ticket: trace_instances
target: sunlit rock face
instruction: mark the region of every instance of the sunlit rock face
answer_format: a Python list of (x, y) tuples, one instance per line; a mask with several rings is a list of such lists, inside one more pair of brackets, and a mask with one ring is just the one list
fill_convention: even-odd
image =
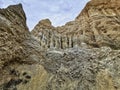
[(0, 9), (0, 90), (120, 90), (120, 48), (120, 28), (119, 30), (120, 25), (119, 0), (92, 0), (87, 3), (85, 7), (82, 11), (76, 18), (75, 20), (67, 23), (63, 26), (58, 27), (54, 27), (49, 19), (44, 19), (39, 22), (35, 27), (32, 32), (29, 32), (26, 23), (26, 17), (23, 9), (21, 4), (9, 6), (8, 8), (4, 9)]
[[(59, 48), (67, 48), (77, 46), (81, 47), (83, 46), (82, 43), (86, 43), (89, 48), (93, 47), (97, 47), (108, 46), (114, 49), (116, 49), (120, 48), (120, 31), (119, 33), (120, 29), (120, 5), (119, 7), (120, 1), (118, 0), (93, 0), (89, 2), (88, 2), (84, 9), (82, 11), (76, 18), (75, 20), (67, 23), (63, 26), (59, 27), (53, 27), (51, 24), (51, 28), (45, 26), (41, 28), (41, 26), (43, 26), (44, 25), (39, 23), (35, 28), (34, 28), (32, 32), (40, 32), (34, 35), (34, 36), (38, 38), (42, 44), (46, 40), (47, 49), (48, 47), (49, 49), (50, 44), (57, 43), (54, 45), (52, 45), (52, 47)], [(48, 37), (49, 32), (52, 33), (52, 37)], [(48, 32), (47, 36), (46, 33), (46, 32)], [(48, 40), (51, 39), (51, 41)]]
[[(92, 0), (93, 1), (89, 2), (81, 13), (76, 19), (77, 20), (82, 20), (84, 17), (84, 20), (83, 25), (86, 21), (87, 24), (84, 24), (88, 26), (88, 31), (89, 31), (93, 32), (94, 42), (92, 39), (92, 42), (87, 42), (90, 44), (95, 44), (99, 46), (110, 46), (110, 47), (115, 49), (120, 48), (120, 36), (119, 38), (120, 34), (120, 21), (119, 23), (120, 17), (120, 8), (119, 3), (120, 5), (120, 0)], [(84, 27), (85, 29), (87, 28), (85, 27)]]

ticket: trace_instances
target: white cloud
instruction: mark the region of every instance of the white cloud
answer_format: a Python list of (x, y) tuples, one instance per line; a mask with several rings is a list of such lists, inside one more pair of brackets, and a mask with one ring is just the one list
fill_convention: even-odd
[(9, 5), (13, 4), (22, 3), (27, 17), (27, 23), (30, 29), (32, 29), (41, 19), (48, 18), (52, 21), (53, 25), (55, 25), (56, 26), (65, 24), (66, 22), (74, 19), (80, 12), (84, 6), (89, 0), (81, 0), (83, 1), (79, 0), (1, 0), (0, 3), (0, 7), (7, 7)]

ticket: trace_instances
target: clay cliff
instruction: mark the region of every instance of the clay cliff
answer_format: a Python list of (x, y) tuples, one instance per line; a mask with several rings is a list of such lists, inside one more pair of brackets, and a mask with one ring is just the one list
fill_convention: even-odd
[(23, 8), (21, 4), (16, 5), (12, 5), (4, 9), (0, 9), (0, 90), (120, 90), (120, 48), (120, 22), (120, 13), (119, 8), (120, 0), (92, 0), (87, 3), (85, 7), (82, 11), (76, 18), (75, 20), (67, 23), (63, 26), (58, 27), (54, 27), (49, 19), (44, 19), (39, 22), (30, 33), (26, 24), (26, 17)]

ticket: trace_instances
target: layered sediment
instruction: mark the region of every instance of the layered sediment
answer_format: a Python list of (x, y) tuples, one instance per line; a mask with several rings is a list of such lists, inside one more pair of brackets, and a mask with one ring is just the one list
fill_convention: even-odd
[(82, 11), (76, 18), (75, 20), (67, 23), (63, 26), (59, 27), (54, 27), (49, 19), (45, 19), (40, 21), (30, 33), (26, 24), (26, 17), (23, 8), (21, 4), (16, 5), (12, 5), (4, 9), (0, 9), (0, 90), (120, 90), (120, 48), (120, 11), (119, 0), (92, 0), (87, 3), (85, 7)]
[[(97, 47), (108, 46), (114, 49), (116, 49), (120, 48), (120, 31), (119, 33), (120, 25), (119, 21), (120, 17), (120, 9), (119, 11), (120, 6), (119, 5), (120, 1), (118, 0), (113, 1), (101, 0), (99, 1), (93, 0), (89, 2), (88, 2), (84, 9), (82, 11), (76, 18), (75, 20), (67, 23), (63, 26), (59, 27), (54, 27), (51, 25), (49, 25), (49, 28), (39, 23), (32, 31), (33, 35), (39, 39), (39, 37), (40, 35), (37, 34), (42, 33), (43, 36), (41, 36), (42, 37), (46, 38), (46, 42), (49, 44), (45, 44), (49, 46), (50, 43), (52, 42), (52, 43), (57, 42), (57, 44), (63, 45), (61, 46), (63, 47), (59, 46), (55, 46), (53, 47), (66, 48), (77, 46), (81, 47), (84, 43), (85, 45), (86, 43), (89, 48), (93, 47)], [(44, 34), (46, 31), (47, 29), (49, 32), (53, 32), (55, 34), (51, 35), (54, 36), (49, 38), (52, 39), (52, 41), (51, 42), (48, 40), (50, 39), (46, 37), (49, 35)], [(34, 32), (40, 32), (35, 34)], [(41, 43), (42, 41), (40, 37), (40, 39)], [(66, 40), (64, 38), (65, 36)], [(40, 27), (43, 26), (42, 28)], [(63, 41), (62, 39), (63, 37)]]

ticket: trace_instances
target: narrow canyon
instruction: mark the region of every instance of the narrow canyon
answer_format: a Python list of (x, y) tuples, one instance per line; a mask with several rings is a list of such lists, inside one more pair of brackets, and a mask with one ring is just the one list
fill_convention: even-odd
[(6, 8), (0, 10), (0, 90), (120, 90), (120, 0), (92, 0), (87, 3), (85, 7), (80, 14), (76, 17), (74, 21), (71, 21), (62, 26), (54, 27), (49, 19), (44, 19), (38, 22), (38, 23), (30, 33), (26, 23), (26, 16), (22, 6), (23, 4), (11, 5)]

